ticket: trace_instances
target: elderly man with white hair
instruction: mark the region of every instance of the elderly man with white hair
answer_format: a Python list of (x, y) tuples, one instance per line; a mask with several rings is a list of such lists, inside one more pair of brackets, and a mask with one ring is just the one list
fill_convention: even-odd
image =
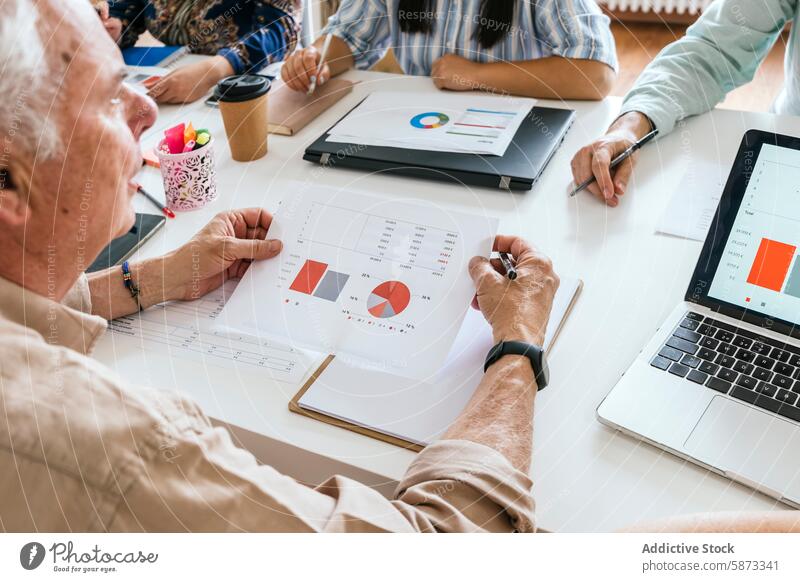
[[(491, 365), (469, 404), (441, 441), (419, 453), (390, 501), (359, 483), (335, 476), (313, 490), (257, 462), (250, 454), (234, 446), (227, 431), (212, 426), (196, 405), (176, 394), (135, 386), (135, 378), (120, 379), (88, 356), (109, 319), (166, 300), (187, 298), (195, 292), (199, 268), (201, 292), (217, 288), (226, 277), (240, 277), (251, 260), (267, 260), (280, 252), (281, 242), (267, 238), (271, 217), (264, 209), (247, 209), (219, 214), (187, 244), (166, 256), (133, 264), (132, 275), (141, 290), (138, 302), (129, 293), (117, 268), (86, 277), (82, 270), (113, 237), (128, 230), (132, 223), (133, 177), (141, 165), (138, 138), (155, 120), (154, 104), (123, 85), (124, 69), (119, 54), (85, 0), (0, 0), (0, 333), (0, 530), (15, 531), (532, 531), (533, 527), (530, 470), (533, 402), (538, 384), (527, 357), (507, 354)], [(475, 302), (492, 326), (495, 340), (541, 345), (558, 280), (548, 260), (519, 238), (498, 236), (495, 247), (516, 257), (518, 277), (513, 282), (500, 275), (485, 258), (474, 257), (469, 268), (477, 287)], [(743, 514), (710, 514), (670, 520), (645, 528), (676, 531), (797, 531), (800, 527), (797, 511)], [(167, 441), (174, 452), (166, 459), (159, 449)]]
[[(134, 176), (142, 165), (138, 137), (155, 121), (154, 103), (123, 85), (124, 67), (118, 52), (86, 0), (0, 0), (0, 280), (0, 530), (15, 531), (530, 531), (534, 528), (529, 473), (536, 380), (528, 358), (507, 354), (490, 367), (474, 397), (443, 440), (427, 448), (414, 460), (391, 501), (360, 484), (338, 476), (313, 489), (258, 463), (252, 455), (235, 447), (225, 429), (213, 428), (196, 405), (176, 394), (135, 386), (136, 378), (119, 378), (88, 356), (109, 319), (167, 300), (188, 298), (196, 289), (198, 268), (201, 293), (218, 287), (226, 277), (240, 277), (251, 260), (267, 260), (280, 252), (281, 242), (267, 238), (271, 217), (265, 210), (254, 208), (220, 213), (188, 243), (165, 256), (132, 264), (132, 278), (141, 291), (137, 301), (124, 286), (121, 270), (114, 268), (86, 277), (82, 271), (110, 240), (133, 225)], [(496, 340), (517, 340), (541, 346), (557, 280), (549, 261), (520, 239), (498, 236), (497, 250), (511, 252), (518, 261), (516, 282), (507, 281), (484, 257), (471, 260), (470, 271), (477, 284), (477, 303), (492, 326)], [(158, 445), (169, 441), (175, 453), (166, 460)]]

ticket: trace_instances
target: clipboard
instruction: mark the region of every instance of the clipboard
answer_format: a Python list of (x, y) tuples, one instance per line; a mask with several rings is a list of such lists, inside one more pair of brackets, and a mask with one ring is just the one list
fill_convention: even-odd
[(575, 110), (534, 106), (516, 133), (514, 139), (503, 156), (487, 156), (468, 153), (458, 153), (328, 142), (329, 129), (305, 150), (303, 159), (327, 167), (341, 167), (376, 172), (382, 172), (404, 176), (512, 191), (526, 191), (532, 188), (563, 141), (575, 118)]
[[(419, 452), (424, 449), (425, 445), (351, 422), (336, 416), (301, 407), (300, 400), (322, 375), (335, 358), (335, 355), (328, 355), (320, 365), (311, 375), (294, 397), (290, 400), (288, 407), (290, 411), (325, 423), (412, 451)], [(572, 310), (583, 287), (583, 282), (579, 279), (572, 279), (572, 294), (561, 307), (560, 318), (555, 322), (551, 311), (551, 319), (549, 324), (555, 323), (549, 342), (546, 346), (547, 351), (551, 350), (556, 341), (565, 322)], [(556, 304), (554, 300), (554, 309)]]
[(312, 374), (296, 395), (290, 401), (288, 407), (290, 411), (316, 420), (394, 445), (403, 448), (419, 452), (425, 448), (421, 445), (352, 423), (343, 420), (338, 418), (302, 408), (298, 402), (334, 359), (336, 355), (328, 355), (322, 363)]

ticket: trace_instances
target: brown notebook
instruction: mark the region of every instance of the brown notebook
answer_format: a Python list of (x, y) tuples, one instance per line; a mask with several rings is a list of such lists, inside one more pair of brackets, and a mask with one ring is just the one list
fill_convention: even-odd
[(290, 411), (329, 424), (404, 448), (410, 449), (419, 453), (424, 447), (416, 443), (400, 438), (321, 413), (303, 408), (300, 404), (300, 400), (336, 357), (329, 354), (319, 367), (311, 376), (296, 395), (290, 401), (288, 406)]
[[(419, 437), (410, 436), (413, 431), (404, 431), (396, 423), (393, 432), (380, 428), (367, 416), (374, 415), (374, 411), (382, 407), (392, 410), (392, 414), (409, 417), (415, 423), (421, 422), (425, 425), (425, 411), (432, 412), (438, 407), (448, 408), (449, 417), (461, 410), (449, 410), (454, 401), (449, 399), (457, 392), (462, 393), (464, 397), (471, 397), (472, 390), (465, 390), (473, 384), (469, 380), (460, 384), (464, 379), (457, 380), (453, 387), (445, 387), (444, 392), (432, 392), (430, 400), (414, 398), (414, 388), (389, 385), (387, 389), (391, 394), (388, 399), (373, 397), (383, 389), (374, 391), (368, 386), (378, 386), (370, 381), (365, 382), (367, 394), (361, 389), (356, 397), (372, 411), (365, 415), (364, 408), (359, 411), (344, 404), (348, 411), (339, 410), (335, 413), (331, 407), (320, 408), (319, 403), (305, 402), (308, 391), (317, 389), (328, 393), (340, 403), (351, 402), (347, 395), (353, 392), (352, 384), (364, 378), (366, 372), (354, 370), (360, 377), (349, 380), (350, 387), (341, 382), (342, 376), (334, 374), (340, 379), (327, 387), (314, 385), (323, 377), (330, 379), (330, 371), (336, 368), (335, 357), (329, 354), (289, 403), (289, 411), (407, 449), (420, 452), (424, 447)], [(545, 343), (545, 350), (551, 349), (582, 288), (582, 281), (576, 278), (564, 277), (554, 300)], [(395, 396), (410, 403), (410, 408), (420, 406), (420, 415), (411, 410), (402, 410), (397, 400), (391, 401)], [(478, 369), (477, 374), (482, 375), (481, 360), (470, 363)], [(388, 377), (383, 377), (383, 384), (387, 384)], [(488, 349), (480, 352), (480, 359)], [(442, 420), (435, 420), (434, 424), (439, 425)], [(488, 339), (491, 346), (491, 334)]]
[(293, 91), (283, 83), (279, 81), (274, 89), (270, 91), (269, 104), (269, 133), (292, 136), (352, 91), (352, 88), (356, 82), (335, 78), (318, 87), (310, 97), (304, 92)]

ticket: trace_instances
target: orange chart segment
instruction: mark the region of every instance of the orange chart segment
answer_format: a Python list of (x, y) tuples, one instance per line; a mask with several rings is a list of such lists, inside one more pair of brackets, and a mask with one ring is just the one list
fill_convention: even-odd
[(400, 314), (409, 305), (411, 294), (409, 288), (401, 282), (397, 281), (387, 281), (374, 288), (368, 297), (367, 306), (369, 313), (375, 317), (380, 318), (389, 318)]
[(748, 283), (775, 291), (780, 292), (796, 250), (795, 246), (768, 239), (762, 238), (758, 250), (747, 279)]
[(289, 289), (306, 294), (312, 294), (317, 285), (322, 278), (328, 266), (327, 264), (311, 260), (306, 260), (303, 266), (291, 285)]

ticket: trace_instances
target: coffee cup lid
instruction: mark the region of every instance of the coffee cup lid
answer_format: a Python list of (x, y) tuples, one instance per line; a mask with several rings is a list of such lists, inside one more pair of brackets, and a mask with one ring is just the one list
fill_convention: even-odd
[(215, 89), (215, 95), (220, 101), (227, 102), (241, 102), (257, 98), (269, 91), (271, 86), (271, 82), (269, 78), (263, 75), (253, 74), (246, 74), (242, 75), (235, 75), (227, 77), (219, 81)]

